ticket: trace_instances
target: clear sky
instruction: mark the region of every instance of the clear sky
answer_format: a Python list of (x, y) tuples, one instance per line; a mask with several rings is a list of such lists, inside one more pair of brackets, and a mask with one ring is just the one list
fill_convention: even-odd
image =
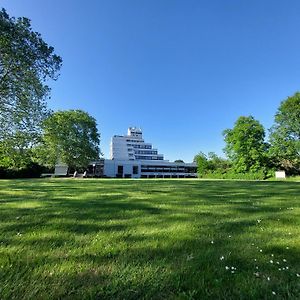
[(212, 151), (222, 154), (223, 143), (222, 130), (232, 127), (237, 118), (242, 115), (252, 115), (262, 123), (266, 129), (271, 127), (275, 113), (281, 101), (300, 89), (300, 1), (254, 0), (250, 1), (238, 0), (209, 0), (205, 1), (195, 0), (93, 0), (0, 0), (0, 4), (13, 16), (25, 16), (31, 19), (34, 30), (41, 33), (45, 41), (49, 43), (64, 60), (60, 78), (52, 84), (52, 98), (48, 105), (53, 109), (84, 109), (96, 118), (101, 136), (101, 147), (105, 157), (109, 157), (109, 142), (112, 135), (126, 133), (128, 126), (139, 126), (143, 129), (145, 140), (153, 143), (169, 160), (180, 159), (191, 161), (196, 153)]

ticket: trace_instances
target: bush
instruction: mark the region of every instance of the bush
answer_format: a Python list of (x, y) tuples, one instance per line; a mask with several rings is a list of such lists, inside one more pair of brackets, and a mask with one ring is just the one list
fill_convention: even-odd
[(2, 179), (7, 178), (5, 179), (18, 178), (39, 178), (43, 172), (47, 171), (44, 167), (36, 163), (31, 162), (31, 163), (26, 166), (25, 168), (17, 169), (8, 168), (0, 167), (0, 178)]
[(229, 170), (227, 172), (223, 172), (223, 173), (219, 171), (207, 173), (200, 176), (198, 176), (202, 178), (219, 179), (230, 179), (251, 180), (264, 180), (266, 179), (274, 176), (274, 171), (272, 170), (261, 169), (261, 170), (255, 172), (239, 173)]

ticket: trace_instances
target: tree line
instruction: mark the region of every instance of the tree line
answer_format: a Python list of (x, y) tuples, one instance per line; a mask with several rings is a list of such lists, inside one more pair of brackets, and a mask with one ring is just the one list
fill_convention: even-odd
[(50, 89), (47, 83), (51, 80), (57, 80), (62, 64), (62, 58), (54, 52), (54, 48), (46, 43), (42, 38), (40, 34), (34, 31), (28, 18), (18, 18), (10, 17), (4, 8), (0, 12), (0, 177), (15, 177), (38, 176), (41, 172), (53, 167), (56, 162), (66, 163), (71, 168), (80, 168), (86, 167), (90, 160), (99, 158), (100, 152), (99, 146), (100, 138), (97, 128), (96, 120), (86, 112), (78, 110), (52, 112), (47, 106), (47, 101), (50, 97)]
[(269, 137), (266, 141), (266, 131), (259, 121), (252, 116), (242, 116), (237, 119), (232, 129), (227, 129), (223, 131), (224, 140), (226, 145), (224, 149), (227, 159), (219, 157), (214, 153), (205, 154), (201, 152), (195, 156), (194, 160), (198, 165), (198, 173), (200, 177), (264, 179), (274, 176), (274, 170), (284, 170), (289, 175), (300, 175), (300, 93), (296, 92), (295, 94), (282, 101), (275, 115), (274, 124), (269, 131)]

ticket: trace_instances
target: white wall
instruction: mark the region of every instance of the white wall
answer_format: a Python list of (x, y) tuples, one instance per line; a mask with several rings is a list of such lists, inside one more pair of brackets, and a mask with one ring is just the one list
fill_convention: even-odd
[[(125, 174), (129, 174), (133, 177), (131, 178), (140, 178), (141, 174), (141, 166), (140, 162), (136, 161), (122, 160), (110, 160), (106, 159), (108, 160), (104, 160), (104, 176), (111, 177), (116, 177), (116, 175), (118, 172), (118, 167), (119, 165), (123, 166), (123, 174), (125, 177)], [(138, 174), (133, 174), (133, 166), (138, 166)]]

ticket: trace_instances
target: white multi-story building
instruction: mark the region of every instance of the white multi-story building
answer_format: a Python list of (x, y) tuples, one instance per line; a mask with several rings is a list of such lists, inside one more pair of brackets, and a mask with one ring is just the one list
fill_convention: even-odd
[(171, 162), (164, 160), (163, 154), (159, 154), (157, 149), (152, 147), (152, 143), (146, 143), (143, 138), (141, 128), (129, 127), (127, 135), (116, 135), (112, 137), (110, 148), (110, 159), (106, 159), (95, 162), (92, 162), (94, 173), (99, 176), (110, 177), (133, 178), (176, 178), (197, 177), (197, 167), (195, 163)]
[(123, 136), (117, 135), (113, 136), (111, 141), (110, 150), (110, 159), (127, 160), (164, 160), (163, 154), (158, 154), (158, 150), (153, 148), (151, 143), (145, 143), (145, 142), (142, 136), (142, 129), (134, 127), (128, 127), (128, 134)]

